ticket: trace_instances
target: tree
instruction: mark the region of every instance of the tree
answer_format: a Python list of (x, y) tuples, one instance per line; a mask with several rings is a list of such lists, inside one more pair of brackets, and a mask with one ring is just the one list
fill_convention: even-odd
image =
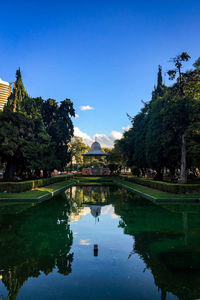
[(120, 174), (122, 167), (126, 165), (126, 163), (123, 156), (123, 152), (121, 146), (123, 142), (123, 139), (119, 140), (116, 140), (114, 144), (114, 148), (108, 153), (110, 154), (108, 158), (108, 166), (111, 172), (111, 176), (113, 174)]
[(186, 62), (191, 58), (187, 52), (183, 52), (179, 55), (178, 55), (171, 60), (174, 65), (174, 69), (172, 69), (168, 71), (169, 79), (172, 80), (176, 79), (177, 77), (177, 84), (173, 86), (175, 91), (177, 87), (176, 95), (177, 93), (181, 96), (185, 95), (184, 94), (184, 73), (182, 72), (183, 62)]
[(183, 62), (187, 61), (191, 58), (187, 52), (184, 52), (180, 55), (176, 56), (173, 60), (174, 65), (175, 69), (168, 71), (169, 78), (172, 80), (176, 79), (177, 75), (177, 81), (170, 90), (170, 97), (174, 99), (173, 104), (173, 108), (175, 104), (175, 109), (178, 105), (179, 110), (181, 110), (181, 117), (177, 118), (176, 127), (180, 129), (178, 130), (179, 134), (179, 138), (181, 147), (181, 166), (180, 183), (187, 183), (187, 156), (186, 158), (187, 150), (187, 141), (186, 136), (188, 127), (190, 127), (191, 121), (191, 114), (193, 110), (193, 99), (196, 93), (196, 86), (198, 91), (196, 95), (199, 95), (200, 88), (199, 83), (199, 78), (198, 79), (195, 77), (199, 77), (198, 66), (198, 60), (196, 64), (197, 69), (194, 71), (184, 73), (182, 70)]
[(157, 81), (157, 86), (155, 87), (153, 92), (152, 93), (152, 100), (159, 98), (157, 97), (162, 97), (164, 95), (166, 88), (167, 87), (163, 84), (162, 73), (162, 68), (159, 64), (158, 68)]
[(71, 141), (69, 147), (69, 148), (71, 155), (71, 168), (73, 163), (80, 165), (83, 164), (83, 154), (89, 151), (90, 149), (90, 147), (86, 145), (81, 137), (74, 136)]
[[(5, 163), (6, 167), (5, 178), (8, 180), (13, 180), (16, 173), (21, 174), (28, 173), (30, 178), (34, 174), (39, 175), (42, 168), (45, 178), (55, 168), (62, 170), (70, 159), (70, 153), (68, 149), (68, 145), (73, 135), (73, 125), (71, 117), (75, 115), (73, 104), (70, 99), (66, 99), (59, 104), (53, 99), (49, 99), (45, 102), (41, 97), (31, 98), (26, 91), (23, 84), (20, 69), (16, 71), (16, 80), (13, 92), (9, 98), (8, 103), (4, 110), (0, 115), (0, 122), (1, 126), (0, 133), (0, 145), (2, 150), (1, 157), (1, 161)], [(13, 109), (16, 105), (16, 109)], [(17, 102), (15, 103), (16, 98)]]
[(174, 177), (176, 168), (181, 168), (181, 173), (180, 182), (185, 183), (187, 179), (186, 159), (188, 168), (194, 168), (200, 165), (199, 153), (200, 129), (200, 117), (199, 113), (200, 109), (200, 58), (195, 62), (194, 69), (183, 72), (183, 63), (188, 61), (190, 57), (185, 51), (182, 54), (177, 56), (172, 60), (175, 68), (167, 72), (171, 80), (177, 79), (173, 86), (167, 87), (163, 84), (162, 77), (162, 70), (159, 65), (158, 72), (157, 84), (152, 93), (152, 97), (150, 103), (145, 103), (142, 109), (135, 117), (131, 119), (132, 127), (127, 131), (119, 142), (120, 150), (123, 155), (126, 159), (127, 166), (139, 168), (144, 173), (146, 168), (151, 168), (157, 171), (158, 178), (162, 180), (162, 171), (164, 167), (169, 168), (172, 177)]
[(8, 102), (5, 108), (5, 110), (10, 110), (15, 112), (20, 112), (22, 108), (22, 104), (27, 97), (28, 99), (28, 94), (26, 90), (25, 89), (22, 79), (21, 71), (19, 67), (16, 72), (16, 80), (14, 84), (14, 88), (8, 100)]
[[(66, 99), (60, 103), (60, 107), (55, 100), (51, 99), (45, 106), (45, 114), (43, 114), (43, 118), (46, 129), (48, 133), (51, 137), (51, 141), (55, 143), (55, 148), (56, 154), (59, 159), (60, 163), (60, 169), (63, 170), (67, 163), (70, 161), (71, 157), (70, 151), (68, 151), (68, 144), (73, 136), (74, 130), (73, 124), (71, 118), (73, 116), (75, 116), (75, 111), (73, 107), (73, 104), (70, 99)], [(51, 107), (48, 112), (47, 107)]]
[(145, 171), (148, 166), (147, 164), (146, 157), (146, 142), (145, 144), (146, 136), (147, 125), (148, 119), (148, 115), (149, 105), (146, 103), (144, 103), (144, 107), (141, 110), (133, 119), (133, 124), (134, 142), (132, 146), (133, 148), (132, 162), (132, 166), (135, 166), (141, 170), (143, 175), (145, 174)]
[(147, 165), (156, 170), (157, 172), (157, 179), (162, 180), (163, 174), (163, 168), (165, 164), (164, 151), (162, 143), (163, 135), (162, 120), (162, 116), (161, 112), (164, 104), (162, 98), (166, 90), (166, 86), (163, 85), (162, 76), (162, 69), (159, 64), (158, 70), (157, 81), (157, 85), (152, 94), (152, 99), (149, 104), (147, 123), (147, 127), (145, 139), (146, 147), (146, 157)]

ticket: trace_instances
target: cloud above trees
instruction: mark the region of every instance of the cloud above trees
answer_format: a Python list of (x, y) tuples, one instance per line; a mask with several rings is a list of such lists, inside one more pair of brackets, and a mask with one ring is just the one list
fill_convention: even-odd
[(132, 126), (125, 126), (127, 127), (122, 127), (123, 132), (124, 131), (128, 131), (131, 127)]
[(104, 134), (98, 134), (93, 135), (93, 137), (90, 136), (86, 133), (82, 131), (77, 127), (74, 127), (74, 135), (79, 137), (83, 138), (83, 142), (88, 145), (91, 146), (91, 144), (95, 141), (95, 137), (96, 137), (98, 142), (100, 143), (102, 147), (109, 147), (109, 148), (113, 147), (114, 143), (115, 140), (123, 138), (122, 137), (122, 133), (118, 131), (110, 131), (112, 132), (108, 135)]

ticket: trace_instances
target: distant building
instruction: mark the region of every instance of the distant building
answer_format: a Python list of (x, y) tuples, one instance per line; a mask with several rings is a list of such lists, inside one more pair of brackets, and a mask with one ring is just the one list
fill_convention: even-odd
[(3, 81), (0, 77), (0, 111), (2, 111), (4, 107), (7, 103), (8, 97), (9, 97), (11, 92), (11, 88), (9, 84), (10, 83)]
[(110, 170), (106, 166), (102, 167), (94, 167), (92, 161), (93, 158), (96, 159), (104, 157), (108, 157), (109, 155), (101, 150), (101, 146), (95, 139), (95, 141), (91, 146), (91, 150), (88, 152), (84, 154), (82, 154), (84, 158), (85, 157), (90, 157), (90, 162), (91, 166), (87, 168), (83, 168), (82, 171), (82, 175), (94, 175), (92, 176), (106, 175), (104, 176), (110, 175)]

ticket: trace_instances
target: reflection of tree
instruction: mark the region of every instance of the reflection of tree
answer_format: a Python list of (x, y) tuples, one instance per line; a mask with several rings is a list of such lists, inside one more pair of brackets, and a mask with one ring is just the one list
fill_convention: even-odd
[(51, 273), (54, 268), (58, 267), (58, 272), (64, 275), (71, 273), (71, 266), (73, 259), (73, 255), (70, 251), (73, 239), (73, 236), (68, 223), (68, 211), (70, 210), (70, 206), (67, 202), (65, 197), (59, 196), (59, 198), (44, 202), (27, 210), (20, 214), (16, 215), (0, 215), (1, 220), (0, 221), (1, 226), (0, 231), (0, 241), (1, 245), (0, 250), (0, 264), (2, 280), (9, 292), (9, 296), (8, 299), (15, 299), (23, 283), (30, 277), (38, 277), (43, 271), (46, 275)]
[(192, 299), (199, 298), (200, 294), (200, 234), (199, 230), (200, 224), (200, 216), (198, 203), (195, 208), (192, 203), (190, 207), (184, 204), (174, 205), (157, 205), (133, 195), (124, 190), (124, 196), (122, 201), (114, 201), (115, 211), (122, 219), (119, 226), (124, 228), (124, 232), (133, 236), (135, 241), (134, 247), (129, 256), (130, 260), (133, 253), (138, 253), (145, 263), (147, 267), (151, 270), (154, 277), (155, 283), (162, 292), (161, 299), (166, 299), (167, 292), (171, 292), (176, 295), (181, 299)]
[(109, 197), (110, 191), (110, 187), (108, 186), (84, 186), (82, 187), (83, 191), (83, 202), (86, 203), (101, 203), (105, 205), (107, 202)]

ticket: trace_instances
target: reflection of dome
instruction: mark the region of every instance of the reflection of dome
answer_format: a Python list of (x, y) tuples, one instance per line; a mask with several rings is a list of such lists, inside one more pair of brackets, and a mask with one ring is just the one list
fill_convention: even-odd
[(101, 148), (100, 144), (96, 141), (91, 145), (91, 150), (101, 150)]
[(96, 217), (100, 216), (101, 212), (101, 206), (93, 205), (91, 206), (90, 207), (90, 208), (92, 216), (96, 218)]

